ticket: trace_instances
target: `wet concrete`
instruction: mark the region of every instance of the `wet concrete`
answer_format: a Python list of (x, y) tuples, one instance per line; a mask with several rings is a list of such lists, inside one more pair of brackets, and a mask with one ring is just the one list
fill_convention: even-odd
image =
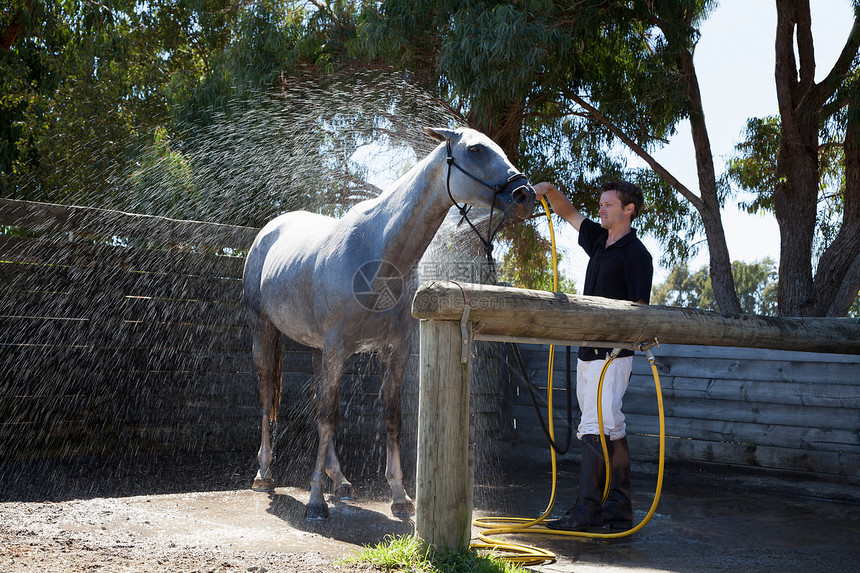
[[(623, 541), (603, 542), (543, 535), (503, 536), (503, 540), (530, 543), (555, 552), (557, 562), (533, 567), (537, 571), (551, 572), (628, 571), (760, 571), (799, 572), (860, 570), (860, 493), (856, 485), (754, 473), (671, 466), (666, 469), (663, 490), (655, 516), (643, 530)], [(71, 496), (46, 502), (9, 495), (9, 488), (0, 499), (2, 519), (28, 522), (37, 511), (45, 513), (45, 526), (92, 537), (112, 536), (113, 542), (148, 543), (163, 547), (189, 547), (227, 551), (310, 553), (333, 562), (387, 536), (412, 533), (413, 522), (390, 517), (384, 480), (380, 475), (353, 476), (360, 498), (331, 505), (331, 517), (326, 523), (308, 523), (303, 517), (309, 491), (301, 486), (278, 487), (273, 495), (250, 491), (234, 472), (226, 487), (193, 492), (153, 490), (142, 495)], [(506, 468), (477, 479), (474, 517), (494, 515), (533, 517), (540, 515), (548, 503), (551, 481), (548, 463)], [(654, 465), (633, 464), (635, 521), (642, 519), (652, 502), (656, 477)], [(558, 499), (551, 516), (559, 516), (574, 501), (576, 490), (576, 464), (564, 461), (560, 462)]]
[[(556, 572), (621, 571), (762, 571), (799, 572), (860, 570), (860, 491), (852, 485), (786, 478), (758, 473), (710, 472), (695, 468), (670, 468), (665, 471), (663, 488), (655, 515), (641, 531), (624, 540), (602, 542), (544, 535), (508, 536), (553, 551), (558, 557), (557, 563), (534, 567), (537, 571)], [(653, 499), (656, 482), (655, 467), (645, 464), (634, 464), (634, 507), (636, 524), (645, 517)], [(569, 468), (560, 471), (558, 500), (551, 516), (560, 516), (575, 498), (576, 474)], [(541, 496), (540, 488), (529, 483), (540, 480), (523, 480), (521, 471), (511, 478), (511, 487), (524, 493), (510, 509), (514, 512), (528, 512), (526, 506)], [(540, 515), (542, 507), (530, 514)]]

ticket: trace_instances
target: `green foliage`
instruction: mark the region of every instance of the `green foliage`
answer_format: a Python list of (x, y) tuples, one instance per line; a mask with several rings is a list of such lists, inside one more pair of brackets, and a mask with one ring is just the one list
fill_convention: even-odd
[(493, 554), (481, 555), (474, 549), (464, 552), (457, 552), (426, 547), (420, 540), (413, 536), (391, 536), (374, 546), (366, 546), (364, 551), (354, 556), (347, 557), (341, 560), (345, 563), (369, 563), (379, 570), (406, 573), (523, 573), (527, 571), (519, 565), (508, 563)]
[(860, 318), (860, 292), (854, 302), (848, 311), (847, 316), (852, 317), (856, 317)]
[[(169, 113), (164, 88), (173, 74), (193, 67), (198, 56), (188, 43), (200, 19), (190, 17), (185, 3), (162, 0), (149, 1), (144, 11), (136, 0), (119, 0), (108, 3), (50, 2), (36, 0), (19, 4), (19, 11), (3, 12), (0, 28), (7, 30), (18, 13), (29, 14), (9, 49), (0, 53), (0, 136), (0, 163), (2, 170), (0, 189), (4, 196), (102, 206), (118, 206), (116, 185), (141, 143), (151, 139), (157, 126), (164, 125)], [(224, 2), (207, 2), (205, 8), (221, 8)]]
[[(736, 155), (729, 159), (723, 180), (726, 185), (733, 183), (743, 190), (752, 193), (752, 201), (738, 201), (738, 206), (750, 213), (775, 213), (774, 202), (774, 192), (779, 184), (786, 185), (787, 181), (780, 181), (777, 172), (777, 158), (781, 141), (782, 128), (780, 118), (775, 115), (763, 118), (749, 118), (744, 133), (745, 139), (734, 147)], [(815, 233), (813, 239), (817, 258), (832, 243), (841, 226), (845, 193), (844, 150), (841, 142), (844, 138), (846, 122), (834, 118), (823, 124), (820, 134), (822, 141), (818, 155), (820, 175)]]
[[(777, 287), (778, 279), (774, 261), (768, 258), (754, 263), (747, 263), (736, 261), (732, 263), (732, 271), (743, 312), (747, 314), (776, 316), (777, 312)], [(720, 311), (719, 306), (715, 299), (708, 267), (703, 267), (692, 274), (686, 264), (679, 264), (674, 267), (664, 283), (655, 286), (652, 293), (652, 304)]]
[[(499, 281), (510, 283), (512, 286), (573, 294), (577, 292), (573, 281), (560, 272), (558, 274), (558, 289), (554, 288), (551, 246), (550, 242), (539, 233), (533, 223), (530, 221), (525, 223), (506, 227), (499, 241), (506, 249), (498, 269)], [(561, 255), (557, 254), (557, 265), (561, 264)]]
[(738, 206), (750, 213), (773, 212), (773, 192), (777, 184), (776, 167), (776, 158), (779, 147), (780, 131), (780, 121), (778, 117), (772, 116), (763, 118), (748, 118), (744, 134), (746, 139), (734, 147), (737, 155), (729, 159), (724, 177), (725, 182), (733, 182), (745, 190), (755, 193), (753, 200), (749, 202), (739, 202)]
[[(129, 192), (125, 200), (129, 210), (136, 213), (167, 216), (180, 219), (198, 219), (201, 207), (198, 203), (200, 199), (194, 179), (192, 165), (186, 156), (175, 150), (167, 130), (163, 128), (156, 128), (153, 141), (146, 144), (128, 178)], [(153, 194), (152, 189), (158, 189), (159, 193)]]

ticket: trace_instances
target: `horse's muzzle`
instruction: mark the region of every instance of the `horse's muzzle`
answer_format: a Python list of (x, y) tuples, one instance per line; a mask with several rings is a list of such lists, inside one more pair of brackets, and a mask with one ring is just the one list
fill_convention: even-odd
[(500, 204), (500, 206), (507, 219), (523, 220), (532, 215), (536, 198), (536, 194), (527, 177), (522, 174), (515, 174), (509, 178), (507, 182), (500, 187), (496, 195), (496, 199)]

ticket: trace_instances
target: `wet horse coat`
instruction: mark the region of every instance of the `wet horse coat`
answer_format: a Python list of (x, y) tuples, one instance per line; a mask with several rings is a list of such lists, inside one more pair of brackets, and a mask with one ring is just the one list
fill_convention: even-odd
[(303, 211), (286, 213), (269, 222), (259, 233), (247, 257), (244, 274), (244, 301), (249, 313), (253, 335), (253, 354), (258, 373), (257, 395), (262, 411), (262, 439), (258, 455), (259, 469), (253, 488), (272, 490), (271, 464), (272, 458), (270, 421), (277, 421), (280, 395), (282, 349), (281, 332), (298, 343), (314, 348), (312, 394), (319, 441), (306, 518), (321, 519), (329, 515), (322, 488), (324, 473), (333, 480), (335, 496), (350, 497), (354, 490), (341, 471), (332, 440), (339, 417), (339, 385), (345, 362), (356, 352), (378, 351), (382, 370), (382, 391), (387, 437), (386, 477), (392, 490), (392, 515), (411, 516), (415, 509), (403, 486), (400, 459), (400, 394), (409, 354), (408, 340), (411, 329), (411, 303), (416, 287), (413, 270), (454, 202), (499, 210), (509, 217), (521, 218), (531, 214), (535, 197), (524, 176), (517, 171), (494, 142), (473, 129), (426, 129), (427, 133), (442, 144), (375, 198), (356, 204), (341, 220)]

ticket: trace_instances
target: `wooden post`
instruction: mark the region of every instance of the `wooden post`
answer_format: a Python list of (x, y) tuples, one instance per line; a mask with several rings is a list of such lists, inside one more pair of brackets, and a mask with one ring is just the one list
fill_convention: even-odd
[(459, 551), (468, 551), (471, 535), (473, 468), (469, 462), (469, 431), (470, 363), (469, 352), (461, 353), (463, 338), (460, 321), (433, 321), (421, 320), (420, 325), (420, 356), (418, 426), (418, 457), (416, 475), (416, 535), (426, 543)]

